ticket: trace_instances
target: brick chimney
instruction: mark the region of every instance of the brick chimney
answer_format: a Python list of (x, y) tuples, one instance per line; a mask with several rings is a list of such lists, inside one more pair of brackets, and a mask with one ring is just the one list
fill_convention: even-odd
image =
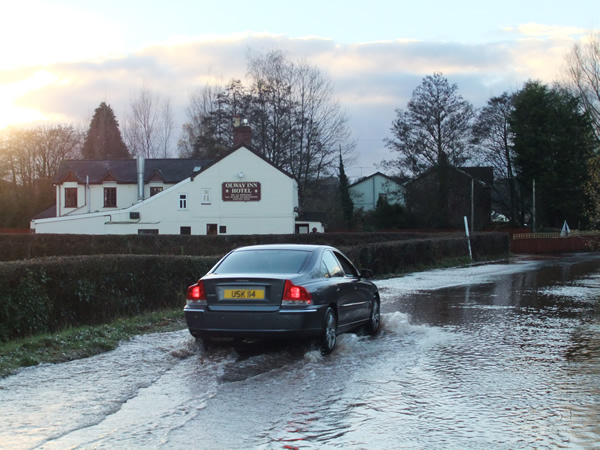
[(252, 134), (251, 129), (246, 119), (242, 120), (240, 116), (234, 116), (233, 133), (233, 146), (236, 147), (242, 145), (251, 146), (251, 142)]

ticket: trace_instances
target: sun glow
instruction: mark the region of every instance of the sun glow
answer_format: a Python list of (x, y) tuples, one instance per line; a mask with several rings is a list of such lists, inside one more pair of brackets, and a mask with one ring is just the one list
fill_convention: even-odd
[(49, 85), (57, 81), (57, 77), (47, 71), (41, 70), (34, 73), (29, 77), (12, 83), (0, 84), (0, 114), (0, 129), (13, 125), (42, 120), (47, 119), (42, 112), (38, 110), (18, 105), (19, 99), (28, 93)]

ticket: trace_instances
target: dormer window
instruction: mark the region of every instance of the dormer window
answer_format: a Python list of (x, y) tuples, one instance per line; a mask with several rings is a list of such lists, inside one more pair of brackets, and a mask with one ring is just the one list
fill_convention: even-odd
[(76, 208), (78, 205), (78, 188), (74, 187), (76, 188), (65, 188), (65, 202), (64, 204), (65, 208)]
[(118, 207), (117, 206), (117, 188), (115, 187), (105, 187), (104, 190), (104, 207), (109, 208), (113, 207), (114, 208)]
[(163, 191), (163, 187), (161, 186), (151, 186), (150, 189), (150, 196), (153, 196)]

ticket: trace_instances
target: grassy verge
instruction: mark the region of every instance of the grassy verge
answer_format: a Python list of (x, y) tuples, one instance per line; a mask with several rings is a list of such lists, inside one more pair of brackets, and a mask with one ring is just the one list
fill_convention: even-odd
[(37, 365), (43, 363), (58, 363), (91, 356), (116, 348), (120, 341), (127, 340), (134, 336), (148, 333), (173, 331), (182, 329), (186, 326), (181, 307), (173, 310), (167, 310), (145, 314), (132, 318), (121, 319), (109, 324), (68, 329), (52, 334), (37, 335), (26, 338), (0, 344), (0, 378), (9, 375), (19, 368)]

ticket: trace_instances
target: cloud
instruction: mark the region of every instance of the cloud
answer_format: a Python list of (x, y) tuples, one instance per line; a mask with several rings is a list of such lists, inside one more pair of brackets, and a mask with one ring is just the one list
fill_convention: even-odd
[(558, 38), (580, 38), (589, 32), (587, 29), (579, 27), (568, 27), (556, 25), (550, 25), (534, 23), (527, 23), (512, 27), (508, 27), (504, 28), (504, 31), (519, 38), (549, 38), (553, 39)]

